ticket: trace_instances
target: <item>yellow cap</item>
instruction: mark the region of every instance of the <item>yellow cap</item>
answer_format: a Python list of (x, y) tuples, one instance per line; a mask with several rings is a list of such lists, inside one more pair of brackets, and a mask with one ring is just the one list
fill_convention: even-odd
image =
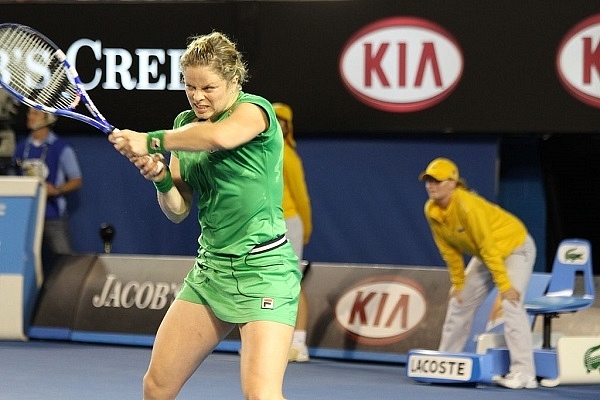
[(442, 181), (450, 179), (455, 181), (459, 181), (459, 172), (457, 167), (454, 162), (446, 158), (437, 158), (430, 162), (425, 171), (419, 175), (419, 180), (423, 180), (427, 177), (431, 177), (438, 181)]
[(276, 114), (276, 116), (288, 122), (289, 123), (291, 123), (293, 119), (293, 112), (290, 106), (286, 104), (279, 102), (272, 104)]
[(276, 114), (277, 118), (284, 119), (287, 123), (287, 134), (284, 134), (284, 139), (288, 144), (294, 148), (296, 147), (296, 142), (294, 136), (293, 117), (293, 113), (292, 108), (288, 105), (281, 102), (277, 102), (272, 104)]

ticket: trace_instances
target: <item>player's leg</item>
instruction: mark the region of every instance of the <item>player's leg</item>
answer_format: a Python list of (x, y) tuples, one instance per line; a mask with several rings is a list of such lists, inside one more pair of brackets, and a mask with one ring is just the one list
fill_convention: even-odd
[(234, 273), (240, 293), (244, 294), (237, 303), (238, 309), (248, 317), (249, 322), (240, 325), (242, 348), (240, 361), (242, 390), (247, 400), (283, 400), (283, 380), (288, 360), (288, 352), (290, 348), (297, 316), (300, 287), (300, 272), (297, 265), (298, 261), (290, 244), (286, 243), (274, 250), (245, 257), (240, 264), (234, 265)]
[(240, 333), (243, 346), (241, 357), (241, 380), (242, 390), (246, 399), (283, 400), (283, 381), (287, 363), (287, 358), (292, 338), (294, 327), (281, 323), (269, 321), (253, 321), (240, 326)]
[(230, 332), (234, 325), (218, 320), (208, 306), (197, 304), (182, 300), (176, 299), (167, 312), (158, 330), (152, 352), (151, 360), (143, 381), (144, 400), (158, 400), (175, 399), (181, 388), (202, 362), (213, 350), (220, 341)]

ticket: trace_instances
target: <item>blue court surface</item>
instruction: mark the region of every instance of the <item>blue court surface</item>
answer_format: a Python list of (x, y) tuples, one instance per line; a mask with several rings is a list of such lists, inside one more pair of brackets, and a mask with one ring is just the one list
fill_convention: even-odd
[[(32, 341), (26, 342), (0, 342), (0, 400), (116, 400), (141, 399), (141, 381), (150, 357), (150, 348), (49, 341)], [(358, 362), (313, 358), (309, 363), (289, 364), (284, 385), (284, 393), (288, 400), (331, 400), (344, 399), (377, 400), (414, 399), (507, 400), (564, 399), (585, 400), (600, 399), (600, 386), (594, 385), (543, 387), (531, 390), (512, 390), (488, 385), (470, 386), (442, 385), (418, 383), (408, 378), (403, 364)], [(239, 357), (236, 353), (216, 352), (210, 356), (185, 386), (178, 399), (210, 399), (227, 400), (242, 399), (239, 383)]]

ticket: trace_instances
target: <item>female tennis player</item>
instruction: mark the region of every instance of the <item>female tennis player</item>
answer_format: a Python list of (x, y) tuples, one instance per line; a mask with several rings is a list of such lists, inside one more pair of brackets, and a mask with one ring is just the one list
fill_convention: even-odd
[[(283, 176), (282, 172), (283, 136), (272, 106), (265, 98), (243, 92), (241, 88), (247, 77), (246, 66), (234, 43), (220, 32), (192, 38), (180, 61), (186, 93), (191, 109), (180, 113), (175, 119), (173, 129), (144, 133), (127, 130), (116, 131), (108, 137), (116, 149), (135, 163), (145, 177), (155, 182), (160, 207), (168, 218), (177, 224), (190, 213), (194, 191), (198, 198), (198, 216), (201, 232), (197, 257), (177, 297), (166, 314), (158, 330), (149, 366), (143, 380), (144, 400), (175, 399), (185, 383), (222, 339), (238, 325), (242, 343), (241, 358), (241, 388), (246, 399), (283, 400), (283, 381), (297, 313), (301, 277), (296, 256), (285, 235), (286, 229), (282, 209)], [(163, 162), (162, 152), (171, 152), (169, 166), (156, 174), (158, 163)]]

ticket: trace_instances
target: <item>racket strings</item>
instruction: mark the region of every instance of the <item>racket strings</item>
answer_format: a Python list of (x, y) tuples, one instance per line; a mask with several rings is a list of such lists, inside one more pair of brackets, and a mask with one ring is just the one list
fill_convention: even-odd
[(79, 101), (79, 96), (75, 87), (68, 76), (62, 62), (57, 56), (57, 49), (35, 33), (18, 26), (7, 26), (0, 30), (0, 46), (5, 52), (0, 55), (9, 58), (1, 63), (10, 76), (2, 79), (24, 96), (44, 106), (59, 109), (73, 109)]

